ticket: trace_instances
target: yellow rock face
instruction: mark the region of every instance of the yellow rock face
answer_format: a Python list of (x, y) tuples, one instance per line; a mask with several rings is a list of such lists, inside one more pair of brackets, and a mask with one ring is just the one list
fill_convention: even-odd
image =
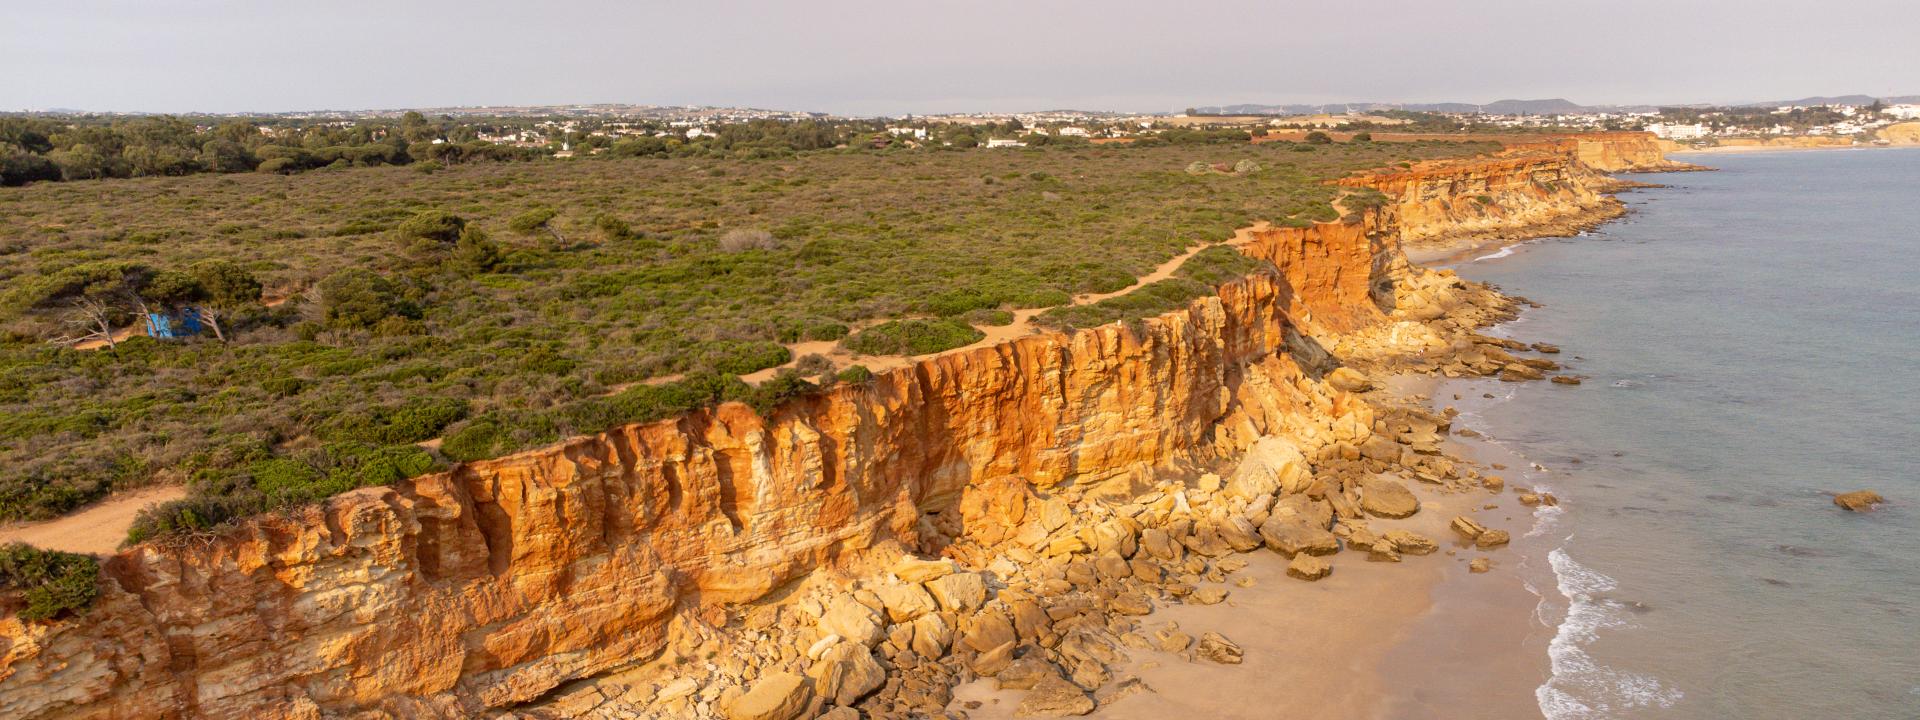
[(1877, 131), (1877, 137), (1895, 145), (1920, 145), (1920, 122), (1908, 122), (1888, 126)]

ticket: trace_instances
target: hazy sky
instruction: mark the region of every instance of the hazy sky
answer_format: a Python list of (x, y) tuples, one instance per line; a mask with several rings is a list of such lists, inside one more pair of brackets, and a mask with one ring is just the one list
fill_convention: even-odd
[(1897, 0), (1809, 3), (1804, 0), (1441, 0), (1346, 2), (1049, 1), (861, 2), (851, 0), (619, 2), (564, 0), (321, 0), (0, 0), (0, 109), (66, 108), (161, 112), (395, 108), (488, 104), (618, 103), (739, 105), (855, 114), (1071, 108), (1152, 111), (1241, 102), (1452, 101), (1563, 97), (1585, 104), (1759, 101), (1822, 94), (1920, 94), (1920, 1)]

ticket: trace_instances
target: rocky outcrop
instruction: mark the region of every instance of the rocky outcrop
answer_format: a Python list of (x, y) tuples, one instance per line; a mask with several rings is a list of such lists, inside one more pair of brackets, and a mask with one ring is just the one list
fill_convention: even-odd
[(1890, 125), (1876, 130), (1876, 138), (1889, 144), (1901, 146), (1920, 145), (1920, 122), (1907, 122)]
[[(106, 560), (100, 602), (82, 617), (42, 624), (0, 617), (0, 717), (311, 717), (362, 712), (391, 717), (465, 717), (569, 699), (569, 684), (658, 658), (691, 629), (725, 626), (735, 609), (771, 599), (822, 569), (862, 573), (882, 566), (915, 584), (864, 603), (821, 606), (818, 655), (782, 661), (793, 669), (712, 701), (712, 709), (739, 717), (784, 717), (873, 690), (869, 657), (833, 644), (842, 641), (939, 655), (954, 647), (956, 632), (979, 625), (986, 646), (999, 625), (976, 617), (989, 589), (945, 563), (892, 565), (904, 551), (947, 556), (965, 567), (987, 567), (990, 548), (1019, 544), (1068, 555), (1124, 545), (1124, 555), (1210, 557), (1259, 547), (1267, 528), (1244, 517), (1168, 533), (1122, 524), (1124, 533), (1070, 532), (1077, 508), (1101, 498), (1138, 498), (1165, 468), (1207, 469), (1273, 437), (1300, 449), (1269, 447), (1267, 475), (1240, 481), (1265, 500), (1235, 499), (1234, 512), (1329, 527), (1335, 517), (1412, 512), (1401, 486), (1326, 488), (1294, 466), (1306, 458), (1381, 470), (1410, 462), (1434, 478), (1452, 472), (1427, 455), (1434, 421), (1414, 420), (1376, 451), (1379, 422), (1365, 403), (1321, 380), (1337, 351), (1375, 343), (1420, 352), (1463, 342), (1436, 329), (1467, 284), (1406, 265), (1397, 241), (1465, 221), (1477, 194), (1496, 196), (1498, 222), (1524, 222), (1600, 202), (1596, 176), (1563, 143), (1554, 149), (1359, 179), (1397, 199), (1350, 222), (1261, 232), (1242, 248), (1276, 268), (1224, 285), (1218, 294), (1144, 323), (1034, 336), (932, 359), (790, 402), (764, 417), (736, 403), (335, 497), (319, 505), (254, 519), (216, 535), (136, 546)], [(672, 683), (642, 700), (682, 708), (719, 690)], [(973, 671), (988, 675), (1018, 663), (1004, 646), (974, 647)], [(1123, 560), (1085, 566), (1090, 580), (1153, 569)], [(1170, 519), (1188, 509), (1183, 495), (1156, 492), (1152, 511)], [(1307, 566), (1330, 537), (1300, 539), (1294, 562)], [(1026, 633), (1038, 608), (1009, 607), (1004, 623)], [(1266, 492), (1328, 498), (1281, 508)], [(1144, 598), (1114, 597), (1116, 613), (1151, 607)], [(884, 691), (939, 695), (922, 684)]]
[(1391, 231), (1406, 245), (1448, 244), (1477, 239), (1504, 239), (1552, 234), (1570, 234), (1623, 213), (1618, 201), (1605, 194), (1612, 182), (1579, 160), (1572, 140), (1510, 145), (1498, 157), (1426, 163), (1403, 171), (1363, 175), (1339, 180), (1343, 186), (1376, 190), (1390, 198)]
[(1648, 132), (1608, 132), (1553, 136), (1557, 139), (1574, 143), (1575, 153), (1580, 162), (1600, 172), (1665, 172), (1703, 170), (1703, 166), (1669, 160), (1658, 138)]

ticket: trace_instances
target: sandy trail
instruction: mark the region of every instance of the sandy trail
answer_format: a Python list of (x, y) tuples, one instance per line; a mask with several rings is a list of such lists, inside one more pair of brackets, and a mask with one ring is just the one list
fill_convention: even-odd
[(25, 542), (40, 548), (101, 555), (113, 553), (123, 541), (138, 512), (148, 506), (182, 498), (187, 494), (183, 486), (157, 486), (118, 493), (69, 515), (51, 520), (0, 524), (0, 543)]

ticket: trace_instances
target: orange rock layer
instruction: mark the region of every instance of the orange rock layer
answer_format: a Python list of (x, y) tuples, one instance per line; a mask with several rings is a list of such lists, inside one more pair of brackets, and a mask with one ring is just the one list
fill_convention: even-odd
[(257, 518), (217, 536), (133, 547), (105, 560), (100, 602), (79, 618), (37, 624), (0, 616), (0, 718), (307, 717), (364, 711), (399, 717), (463, 717), (533, 701), (566, 682), (646, 659), (663, 650), (670, 618), (764, 597), (786, 583), (881, 547), (925, 547), (929, 513), (958, 513), (964, 533), (989, 532), (991, 496), (1011, 483), (1088, 493), (1173, 463), (1204, 465), (1239, 452), (1260, 435), (1325, 432), (1340, 401), (1293, 361), (1309, 334), (1365, 328), (1383, 319), (1377, 298), (1408, 270), (1396, 245), (1408, 228), (1446, 224), (1478, 193), (1499, 193), (1509, 201), (1592, 196), (1593, 174), (1565, 142), (1552, 149), (1356, 180), (1401, 199), (1359, 222), (1261, 232), (1245, 249), (1280, 269), (1229, 283), (1218, 294), (1143, 324), (1035, 336), (931, 360), (786, 404), (765, 419), (739, 403), (609, 432), (380, 488), (361, 489), (288, 514)]

